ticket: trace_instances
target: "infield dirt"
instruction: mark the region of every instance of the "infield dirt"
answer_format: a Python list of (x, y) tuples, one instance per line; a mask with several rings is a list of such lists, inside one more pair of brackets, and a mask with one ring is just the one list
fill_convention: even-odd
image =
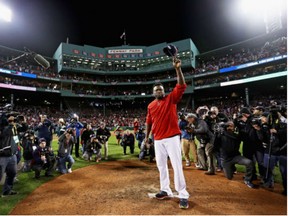
[[(188, 168), (184, 167), (184, 173), (187, 185), (187, 189), (190, 194), (189, 203), (189, 209), (179, 209), (178, 204), (179, 198), (173, 198), (166, 200), (159, 200), (148, 197), (148, 193), (157, 193), (159, 190), (159, 174), (155, 163), (151, 163), (144, 161), (131, 160), (127, 161), (112, 161), (102, 162), (98, 164), (91, 163), (91, 166), (75, 170), (73, 173), (62, 175), (42, 185), (34, 191), (14, 208), (10, 214), (15, 215), (129, 215), (287, 215), (287, 197), (281, 194), (283, 188), (281, 184), (276, 184), (273, 191), (269, 191), (261, 188), (253, 189), (248, 188), (243, 182), (243, 173), (239, 173), (234, 176), (233, 180), (226, 179), (223, 172), (218, 172), (213, 176), (207, 176), (201, 171), (192, 166)], [(173, 170), (169, 164), (170, 177), (172, 190), (174, 191)], [(260, 184), (256, 180), (255, 184)]]

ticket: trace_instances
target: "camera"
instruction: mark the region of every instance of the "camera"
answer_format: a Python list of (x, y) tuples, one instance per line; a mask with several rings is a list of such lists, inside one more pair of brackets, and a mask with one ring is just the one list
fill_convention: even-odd
[(259, 118), (254, 118), (251, 120), (251, 124), (254, 125), (261, 126), (262, 124), (261, 117)]
[(268, 108), (270, 109), (268, 109), (271, 114), (272, 115), (277, 116), (278, 114), (278, 112), (282, 114), (282, 113), (286, 111), (287, 108), (285, 106), (279, 105), (273, 105)]
[[(15, 111), (14, 112), (11, 104), (8, 104), (2, 107), (0, 107), (0, 128), (1, 130), (10, 123), (8, 122), (10, 121), (17, 122), (17, 117), (20, 113)], [(12, 118), (9, 117), (14, 117), (14, 119)]]
[(207, 115), (208, 113), (208, 116), (214, 115), (217, 116), (217, 113), (213, 111), (208, 111)]
[(190, 124), (186, 126), (185, 129), (188, 133), (193, 133), (195, 128), (195, 125), (194, 124)]
[(99, 139), (100, 143), (105, 144), (105, 143), (108, 139), (109, 138), (105, 135), (101, 135), (99, 136), (100, 140)]
[(26, 138), (29, 138), (33, 136), (35, 136), (35, 131), (33, 130), (27, 130), (24, 134), (25, 139)]
[(185, 118), (185, 114), (182, 112), (178, 112), (177, 115), (178, 113), (178, 118), (181, 118), (179, 119), (184, 118)]
[(17, 116), (16, 117), (16, 122), (24, 122), (25, 121), (25, 117), (23, 115), (19, 115)]
[(66, 131), (66, 133), (73, 135), (73, 131), (76, 130), (72, 128), (68, 128)]
[(76, 117), (72, 117), (74, 118), (71, 118), (70, 123), (76, 123), (77, 122), (77, 118)]
[(218, 133), (222, 134), (225, 129), (226, 129), (226, 125), (225, 122), (217, 122), (219, 123), (215, 123), (213, 127), (213, 129), (214, 133)]
[(52, 148), (50, 151), (49, 147), (44, 147), (46, 148), (41, 149), (40, 154), (40, 156), (45, 156), (46, 159), (44, 160), (44, 164), (51, 163), (52, 161), (52, 164), (55, 159), (55, 156), (52, 150)]

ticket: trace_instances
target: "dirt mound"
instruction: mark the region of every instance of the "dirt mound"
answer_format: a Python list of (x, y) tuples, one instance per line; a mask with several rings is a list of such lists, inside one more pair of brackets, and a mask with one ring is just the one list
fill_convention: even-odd
[[(282, 185), (276, 184), (273, 192), (265, 190), (261, 188), (255, 189), (248, 188), (243, 182), (243, 173), (239, 173), (235, 175), (234, 179), (230, 181), (225, 178), (223, 172), (213, 176), (208, 176), (194, 167), (184, 168), (184, 173), (187, 185), (187, 189), (191, 196), (189, 199), (190, 208), (186, 210), (178, 209), (178, 198), (172, 198), (168, 200), (158, 200), (148, 197), (148, 193), (155, 193), (159, 191), (159, 174), (155, 163), (151, 163), (143, 161), (131, 160), (127, 161), (112, 161), (104, 162), (73, 171), (73, 173), (60, 176), (42, 185), (34, 191), (14, 208), (11, 214), (16, 215), (58, 215), (62, 214), (69, 215), (107, 215), (111, 214), (116, 215), (196, 215), (228, 215), (287, 215), (287, 197), (281, 195), (282, 190)], [(174, 192), (173, 173), (171, 166), (170, 169), (171, 188)]]

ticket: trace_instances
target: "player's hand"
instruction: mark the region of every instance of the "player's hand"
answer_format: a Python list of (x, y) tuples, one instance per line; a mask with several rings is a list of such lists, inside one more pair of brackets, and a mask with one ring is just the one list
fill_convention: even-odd
[(181, 60), (175, 57), (173, 57), (173, 66), (176, 68), (180, 68), (181, 66)]

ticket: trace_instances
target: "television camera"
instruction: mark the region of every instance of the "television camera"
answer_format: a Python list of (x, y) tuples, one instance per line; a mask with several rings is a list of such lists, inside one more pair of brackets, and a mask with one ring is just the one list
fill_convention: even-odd
[(10, 104), (6, 104), (5, 106), (1, 107), (0, 108), (0, 129), (8, 125), (10, 119), (9, 118), (10, 116), (14, 117), (14, 119), (13, 119), (15, 123), (23, 122), (25, 119), (26, 118), (22, 115), (20, 115), (20, 113), (13, 110), (13, 106)]

